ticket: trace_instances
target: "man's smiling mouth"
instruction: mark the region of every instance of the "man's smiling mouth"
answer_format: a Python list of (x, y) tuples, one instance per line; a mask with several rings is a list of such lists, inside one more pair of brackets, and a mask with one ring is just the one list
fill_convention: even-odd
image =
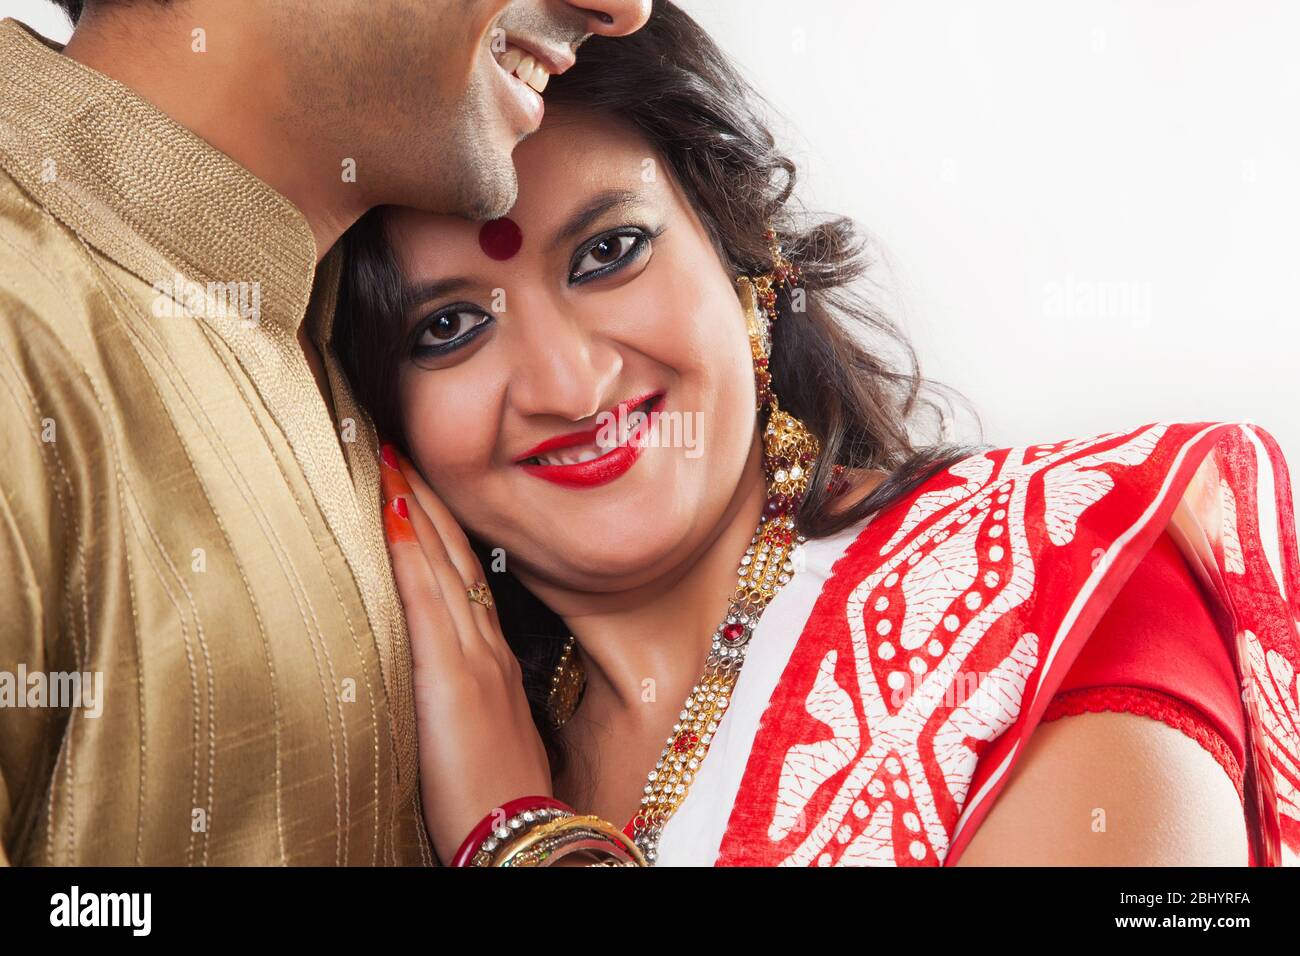
[(499, 66), (508, 74), (521, 81), (539, 94), (545, 90), (551, 75), (550, 70), (527, 51), (511, 42), (507, 41), (503, 52), (493, 54)]
[(574, 36), (571, 41), (544, 42), (539, 39), (522, 35), (514, 35), (502, 27), (494, 32), (489, 49), (498, 66), (509, 76), (519, 81), (539, 95), (544, 91), (551, 77), (566, 72), (576, 61), (575, 49), (582, 41), (582, 37)]

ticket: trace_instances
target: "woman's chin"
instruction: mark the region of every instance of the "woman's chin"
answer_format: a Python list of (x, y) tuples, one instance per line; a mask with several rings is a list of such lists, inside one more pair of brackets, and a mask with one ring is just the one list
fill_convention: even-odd
[(689, 528), (673, 529), (660, 525), (647, 527), (642, 514), (639, 519), (607, 524), (599, 522), (547, 533), (535, 538), (525, 563), (553, 583), (577, 590), (602, 592), (632, 589), (653, 580), (680, 562), (682, 550), (690, 545), (686, 540)]
[(725, 501), (714, 502), (712, 491), (723, 477), (684, 467), (662, 449), (651, 448), (629, 473), (601, 487), (586, 489), (560, 488), (527, 476), (542, 489), (516, 486), (509, 510), (497, 512), (492, 520), (509, 562), (512, 557), (547, 579), (585, 590), (610, 591), (635, 587), (655, 579), (690, 557), (691, 548), (703, 545), (709, 533), (702, 529), (717, 521), (725, 509)]

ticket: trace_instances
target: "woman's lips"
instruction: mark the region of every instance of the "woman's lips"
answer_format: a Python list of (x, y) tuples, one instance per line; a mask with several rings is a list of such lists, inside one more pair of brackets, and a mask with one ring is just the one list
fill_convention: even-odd
[(626, 441), (602, 455), (587, 461), (570, 464), (541, 464), (528, 460), (538, 455), (564, 448), (574, 448), (594, 443), (601, 427), (582, 433), (575, 433), (546, 442), (532, 450), (519, 464), (529, 474), (562, 486), (576, 488), (591, 488), (608, 483), (626, 473), (640, 456), (645, 447), (644, 443), (655, 418), (663, 407), (664, 395), (660, 393), (630, 405), (631, 411), (626, 413), (629, 418), (649, 402), (648, 411), (631, 430)]

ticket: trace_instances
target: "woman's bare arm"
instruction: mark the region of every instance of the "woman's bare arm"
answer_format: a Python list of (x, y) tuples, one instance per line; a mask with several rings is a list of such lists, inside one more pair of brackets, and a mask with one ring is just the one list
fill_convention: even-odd
[(972, 866), (1230, 866), (1248, 864), (1245, 814), (1231, 779), (1217, 761), (1194, 740), (1158, 721), (1130, 713), (1084, 713), (1044, 724), (1034, 732), (1014, 774), (956, 865)]

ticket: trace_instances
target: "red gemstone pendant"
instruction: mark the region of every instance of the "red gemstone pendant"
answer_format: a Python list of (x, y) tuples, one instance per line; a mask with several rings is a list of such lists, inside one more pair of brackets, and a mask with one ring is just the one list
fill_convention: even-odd
[(679, 734), (674, 744), (674, 751), (677, 753), (683, 753), (695, 747), (699, 741), (698, 735), (692, 732), (685, 731)]

